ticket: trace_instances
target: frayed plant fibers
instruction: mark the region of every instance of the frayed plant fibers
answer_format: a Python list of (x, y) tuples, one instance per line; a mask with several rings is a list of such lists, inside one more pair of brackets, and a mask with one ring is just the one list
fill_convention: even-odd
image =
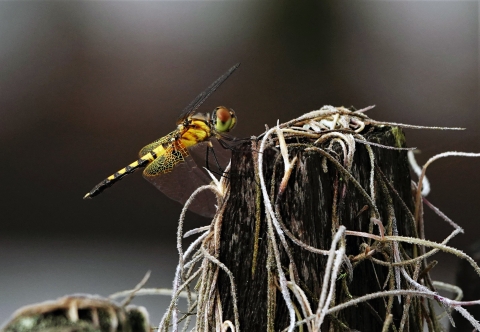
[[(440, 304), (453, 324), (450, 313), (454, 309), (467, 318), (475, 329), (480, 330), (480, 324), (464, 307), (480, 304), (480, 300), (461, 302), (461, 288), (431, 280), (428, 274), (429, 266), (426, 259), (441, 251), (449, 253), (468, 261), (473, 269), (480, 275), (480, 269), (473, 259), (459, 250), (448, 245), (449, 241), (464, 230), (426, 200), (426, 170), (431, 163), (440, 158), (453, 156), (480, 157), (480, 153), (448, 152), (432, 157), (422, 168), (413, 166), (419, 177), (418, 183), (411, 183), (414, 194), (414, 211), (410, 211), (402, 200), (403, 207), (415, 225), (416, 237), (399, 236), (394, 214), (389, 220), (382, 220), (375, 202), (377, 190), (397, 193), (378, 166), (371, 146), (399, 150), (408, 150), (410, 160), (414, 160), (412, 152), (415, 148), (402, 148), (398, 142), (396, 146), (387, 146), (367, 141), (365, 134), (366, 128), (389, 127), (398, 135), (402, 135), (400, 128), (447, 130), (462, 130), (462, 128), (428, 127), (377, 121), (364, 115), (371, 107), (354, 111), (341, 107), (324, 106), (319, 110), (305, 114), (295, 119), (266, 130), (260, 137), (251, 140), (258, 188), (256, 220), (260, 222), (259, 210), (264, 211), (266, 226), (268, 258), (266, 263), (268, 271), (266, 308), (267, 331), (274, 331), (275, 307), (282, 300), (287, 308), (289, 322), (283, 331), (325, 331), (326, 317), (336, 317), (344, 309), (377, 298), (386, 298), (387, 315), (383, 319), (383, 331), (407, 331), (411, 304), (422, 300), (421, 310), (413, 320), (418, 326), (410, 326), (410, 330), (436, 330), (440, 329), (439, 318), (433, 309), (432, 300)], [(220, 235), (226, 206), (231, 196), (228, 177), (222, 177), (220, 181), (214, 180), (211, 185), (199, 188), (185, 205), (178, 224), (177, 245), (179, 260), (171, 292), (172, 300), (159, 326), (159, 331), (242, 331), (237, 303), (237, 285), (232, 273), (220, 259), (221, 240)], [(287, 229), (278, 212), (278, 205), (281, 201), (293, 168), (298, 161), (297, 156), (291, 155), (292, 139), (308, 140), (309, 144), (303, 144), (305, 151), (320, 154), (323, 159), (322, 169), (327, 170), (327, 164), (332, 165), (340, 176), (350, 182), (367, 201), (370, 218), (369, 232), (352, 231), (337, 222), (336, 215), (337, 206), (332, 206), (332, 240), (330, 248), (315, 248), (303, 242)], [(335, 303), (336, 284), (342, 271), (354, 278), (354, 267), (362, 260), (370, 260), (373, 264), (387, 267), (389, 271), (386, 290), (348, 299), (341, 303)], [(317, 301), (312, 302), (304, 291), (291, 255), (291, 244), (326, 258), (325, 273)], [(217, 195), (218, 210), (210, 225), (184, 233), (183, 225), (186, 211), (196, 194), (203, 190), (211, 190)], [(453, 227), (452, 233), (443, 241), (439, 243), (425, 239), (423, 215), (424, 203)], [(270, 147), (278, 148), (284, 165), (282, 182), (272, 188), (279, 188), (273, 193), (264, 173), (264, 151)], [(368, 186), (363, 187), (352, 175), (352, 166), (357, 144), (365, 145), (370, 159), (370, 173)], [(220, 271), (226, 272), (230, 284), (228, 288), (233, 304), (233, 320), (224, 319), (218, 284)], [(364, 250), (354, 257), (346, 257), (346, 237), (364, 237), (366, 244)], [(391, 311), (394, 301), (399, 301), (403, 307), (402, 319), (394, 326)], [(453, 300), (438, 294), (437, 289), (453, 290), (458, 296)], [(403, 244), (413, 244), (414, 257), (407, 257), (403, 249)], [(182, 243), (184, 236), (198, 236), (185, 250)], [(187, 304), (187, 312), (180, 313), (178, 300), (185, 297)], [(289, 258), (289, 266), (282, 266), (281, 254)], [(383, 253), (384, 260), (373, 257), (374, 253)], [(253, 272), (258, 268), (254, 252)], [(253, 250), (259, 250), (257, 238)], [(338, 188), (334, 188), (334, 195), (340, 195)], [(341, 330), (330, 325), (330, 331)], [(337, 321), (337, 326), (342, 326), (342, 321)], [(254, 234), (258, 238), (258, 226)], [(279, 289), (281, 297), (275, 295)]]

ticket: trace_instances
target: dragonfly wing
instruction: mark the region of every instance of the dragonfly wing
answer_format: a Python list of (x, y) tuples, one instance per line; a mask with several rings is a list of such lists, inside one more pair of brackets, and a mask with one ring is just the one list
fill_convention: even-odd
[[(166, 151), (165, 155), (159, 157), (148, 166), (143, 173), (144, 178), (154, 185), (158, 189), (168, 197), (183, 204), (187, 201), (195, 190), (202, 185), (209, 184), (211, 180), (198, 166), (190, 155), (185, 150), (177, 149), (172, 146)], [(214, 194), (210, 190), (206, 190), (199, 193), (195, 199), (189, 207), (191, 211), (206, 217), (212, 217), (215, 215), (217, 202)]]
[(181, 113), (177, 121), (177, 125), (181, 123), (189, 116), (194, 113), (197, 108), (221, 85), (240, 65), (239, 62), (232, 67), (224, 74), (220, 77), (214, 82), (204, 91), (197, 96)]
[(177, 131), (173, 131), (167, 135), (158, 139), (142, 148), (139, 153), (139, 157), (142, 157), (157, 148), (158, 146), (168, 144), (172, 142), (175, 138), (177, 133)]

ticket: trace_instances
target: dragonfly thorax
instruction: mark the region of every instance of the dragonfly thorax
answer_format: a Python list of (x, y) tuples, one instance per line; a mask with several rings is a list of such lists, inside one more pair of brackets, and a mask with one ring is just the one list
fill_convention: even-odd
[(208, 140), (212, 136), (212, 132), (211, 127), (209, 122), (205, 120), (206, 118), (203, 114), (201, 118), (196, 116), (201, 114), (196, 114), (195, 116), (187, 120), (183, 125), (179, 125), (179, 132), (180, 140), (185, 147), (189, 147), (203, 141)]

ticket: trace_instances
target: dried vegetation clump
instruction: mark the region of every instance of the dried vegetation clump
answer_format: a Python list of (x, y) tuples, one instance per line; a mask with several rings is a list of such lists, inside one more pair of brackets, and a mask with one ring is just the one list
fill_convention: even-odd
[[(417, 299), (425, 299), (415, 322), (420, 330), (426, 325), (430, 331), (436, 330), (440, 327), (432, 302), (440, 303), (453, 325), (450, 313), (455, 310), (461, 313), (479, 331), (480, 325), (464, 307), (480, 303), (476, 301), (461, 302), (462, 293), (458, 287), (431, 280), (428, 274), (429, 265), (427, 259), (441, 250), (468, 261), (480, 276), (480, 269), (473, 259), (454, 247), (448, 246), (448, 242), (464, 230), (432, 205), (425, 197), (428, 192), (425, 175), (429, 164), (441, 158), (450, 156), (479, 157), (479, 153), (447, 152), (432, 157), (422, 168), (413, 168), (419, 175), (418, 183), (412, 183), (415, 194), (415, 211), (408, 211), (409, 218), (415, 223), (416, 236), (411, 237), (399, 236), (395, 216), (382, 221), (375, 203), (377, 170), (372, 145), (387, 149), (414, 150), (397, 146), (385, 146), (367, 141), (364, 135), (366, 128), (386, 126), (419, 129), (458, 130), (462, 128), (428, 127), (378, 121), (371, 119), (363, 113), (370, 108), (354, 111), (341, 107), (325, 106), (319, 110), (308, 113), (298, 118), (269, 129), (259, 137), (259, 144), (253, 144), (256, 169), (261, 191), (258, 196), (258, 203), (263, 205), (268, 228), (268, 267), (276, 273), (269, 273), (269, 284), (276, 284), (287, 306), (289, 314), (289, 324), (284, 331), (292, 331), (298, 326), (307, 331), (319, 331), (329, 315), (335, 316), (344, 309), (375, 298), (386, 298), (387, 311), (391, 309), (394, 300), (403, 304), (403, 313), (399, 326), (392, 325), (392, 314), (384, 316), (384, 330), (404, 331), (411, 312), (408, 307)], [(211, 185), (202, 187), (192, 195), (191, 200), (195, 199), (195, 193), (204, 190), (212, 190), (218, 197), (218, 211), (210, 225), (183, 233), (183, 223), (188, 201), (179, 220), (177, 243), (179, 261), (174, 279), (171, 303), (159, 326), (160, 331), (178, 331), (182, 322), (184, 332), (189, 329), (191, 317), (195, 317), (195, 326), (191, 331), (241, 331), (237, 303), (237, 287), (232, 272), (219, 260), (220, 234), (225, 206), (230, 197), (229, 179), (224, 177), (219, 181), (215, 180)], [(338, 223), (332, 231), (331, 248), (314, 248), (304, 243), (293, 235), (282, 222), (275, 205), (280, 201), (298, 157), (290, 155), (291, 144), (287, 144), (285, 138), (307, 138), (311, 143), (305, 150), (322, 154), (325, 167), (330, 162), (344, 178), (352, 182), (369, 203), (370, 223), (369, 232), (350, 231)], [(352, 278), (355, 264), (366, 259), (389, 268), (389, 281), (382, 291), (351, 299), (341, 303), (335, 303), (335, 285), (342, 269)], [(315, 303), (309, 301), (294, 273), (295, 263), (290, 259), (288, 274), (282, 267), (281, 258), (282, 252), (289, 257), (290, 249), (287, 239), (306, 250), (328, 257), (319, 300)], [(276, 193), (272, 196), (266, 183), (263, 165), (265, 149), (272, 146), (279, 147), (283, 159), (284, 175)], [(452, 233), (440, 243), (427, 240), (424, 235), (423, 216), (424, 205), (430, 208), (453, 227)], [(369, 186), (364, 188), (350, 173), (357, 144), (364, 144), (369, 152), (371, 167)], [(234, 320), (224, 320), (217, 281), (221, 269), (229, 276), (234, 312)], [(345, 237), (360, 237), (366, 239), (365, 250), (355, 257), (346, 257)], [(187, 298), (188, 312), (181, 315), (177, 304), (181, 296)], [(183, 237), (200, 234), (185, 250), (182, 244)], [(454, 300), (440, 295), (437, 291), (442, 289), (456, 293), (458, 297)], [(274, 310), (267, 310), (269, 331), (274, 329)], [(268, 308), (274, 308), (274, 293), (277, 289), (268, 289)], [(406, 244), (413, 245), (414, 257), (409, 257), (401, 247)], [(373, 257), (375, 253), (383, 250), (384, 260)], [(335, 146), (341, 149), (340, 155), (333, 150)], [(414, 155), (409, 151), (410, 159)]]

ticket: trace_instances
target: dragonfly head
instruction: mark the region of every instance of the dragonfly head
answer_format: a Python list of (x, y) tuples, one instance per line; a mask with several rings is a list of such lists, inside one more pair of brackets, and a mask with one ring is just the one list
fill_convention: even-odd
[(236, 124), (236, 116), (234, 111), (223, 106), (219, 106), (214, 109), (211, 119), (215, 129), (217, 132), (222, 133), (228, 132), (234, 128)]

